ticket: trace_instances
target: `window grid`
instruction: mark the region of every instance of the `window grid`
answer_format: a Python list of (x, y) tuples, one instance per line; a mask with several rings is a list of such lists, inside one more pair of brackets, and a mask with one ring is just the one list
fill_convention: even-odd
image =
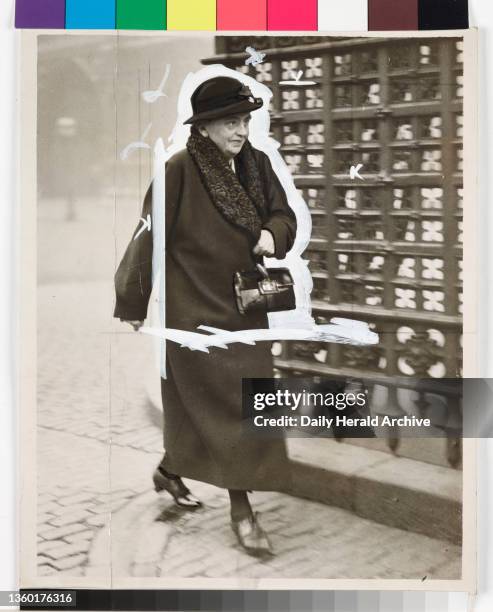
[[(461, 375), (461, 272), (462, 178), (461, 157), (462, 125), (462, 43), (460, 39), (337, 39), (325, 37), (298, 38), (294, 37), (261, 37), (253, 45), (267, 53), (269, 66), (262, 69), (263, 78), (273, 92), (271, 121), (273, 137), (281, 143), (281, 151), (311, 212), (314, 230), (305, 258), (309, 259), (315, 287), (312, 294), (313, 316), (321, 323), (335, 315), (367, 321), (381, 336), (381, 345), (366, 349), (330, 344), (286, 342), (276, 360), (276, 367), (286, 374), (320, 374), (376, 378), (389, 385), (393, 376), (452, 378)], [(218, 37), (217, 52), (223, 54), (204, 63), (221, 62), (245, 72), (245, 47), (253, 42), (248, 37)], [(303, 80), (314, 80), (317, 84), (294, 87), (280, 84), (288, 70), (303, 70)], [(364, 180), (349, 179), (350, 166), (361, 162)], [(411, 330), (403, 343), (397, 339), (402, 330)], [(247, 72), (255, 78), (260, 70), (251, 66)]]

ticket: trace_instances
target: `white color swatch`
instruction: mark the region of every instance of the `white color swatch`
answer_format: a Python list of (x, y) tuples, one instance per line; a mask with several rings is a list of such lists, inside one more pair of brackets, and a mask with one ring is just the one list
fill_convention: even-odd
[(368, 31), (368, 0), (318, 0), (318, 31)]

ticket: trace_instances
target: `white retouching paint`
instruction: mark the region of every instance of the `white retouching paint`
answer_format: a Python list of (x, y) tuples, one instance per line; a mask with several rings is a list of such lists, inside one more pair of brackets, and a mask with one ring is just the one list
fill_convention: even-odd
[(250, 56), (245, 61), (245, 65), (251, 65), (255, 66), (262, 63), (264, 59), (266, 54), (262, 52), (257, 51), (254, 47), (248, 46), (244, 49)]
[(171, 69), (171, 65), (167, 64), (165, 69), (165, 73), (161, 82), (157, 90), (147, 90), (142, 93), (142, 97), (145, 102), (152, 104), (162, 97), (167, 97), (167, 94), (164, 93), (164, 88), (170, 74)]
[(368, 31), (368, 0), (344, 0), (344, 2), (338, 2), (335, 0), (318, 0), (318, 30), (328, 32), (344, 32), (345, 36), (349, 32)]
[(142, 217), (141, 216), (140, 221), (142, 221), (142, 225), (139, 229), (133, 240), (137, 240), (142, 233), (147, 230), (147, 231), (151, 231), (152, 226), (151, 215), (147, 213), (146, 218)]
[(152, 123), (149, 123), (147, 127), (143, 133), (140, 140), (133, 142), (129, 144), (121, 151), (120, 156), (121, 160), (124, 161), (130, 156), (133, 151), (140, 149), (151, 149), (150, 145), (145, 142), (145, 138), (146, 139), (152, 127)]
[[(154, 148), (154, 170), (152, 227), (153, 235), (153, 285), (158, 284), (157, 297), (152, 301), (157, 308), (158, 327), (143, 327), (140, 331), (160, 339), (160, 370), (162, 378), (166, 378), (165, 357), (165, 340), (176, 342), (184, 347), (207, 352), (209, 347), (227, 348), (228, 344), (235, 342), (251, 344), (260, 341), (287, 340), (302, 340), (370, 345), (378, 344), (378, 336), (370, 331), (367, 324), (348, 320), (335, 320), (329, 325), (316, 325), (311, 313), (311, 303), (310, 296), (313, 286), (307, 260), (301, 258), (310, 241), (312, 224), (310, 211), (294, 184), (291, 174), (279, 152), (279, 143), (269, 136), (270, 120), (268, 109), (272, 94), (271, 90), (251, 77), (221, 65), (212, 65), (190, 74), (184, 79), (178, 98), (177, 111), (178, 117), (166, 148), (160, 138)], [(261, 109), (252, 112), (249, 139), (252, 145), (266, 154), (286, 194), (288, 202), (296, 217), (297, 229), (295, 243), (285, 259), (265, 258), (266, 267), (288, 267), (294, 280), (296, 303), (296, 310), (268, 314), (269, 329), (248, 329), (239, 331), (217, 330), (212, 335), (166, 328), (165, 296), (165, 164), (171, 156), (185, 148), (190, 134), (190, 126), (183, 123), (193, 114), (191, 103), (192, 94), (203, 81), (220, 76), (235, 78), (249, 87), (255, 97), (261, 97), (264, 103)], [(151, 319), (156, 320), (156, 308)]]
[(311, 329), (307, 328), (287, 328), (251, 329), (232, 332), (207, 326), (199, 326), (199, 330), (212, 331), (211, 335), (168, 328), (141, 327), (140, 332), (176, 343), (185, 348), (195, 351), (209, 352), (209, 348), (217, 348), (228, 349), (228, 344), (239, 343), (251, 345), (257, 342), (286, 340), (332, 342), (360, 346), (377, 345), (379, 341), (378, 335), (370, 330), (367, 325), (359, 321), (340, 319), (332, 319), (331, 324), (313, 325)]
[(285, 85), (303, 86), (310, 85), (317, 85), (316, 81), (304, 80), (306, 81), (300, 80), (303, 75), (303, 71), (300, 69), (297, 73), (290, 71), (292, 79), (290, 80), (286, 80), (280, 81), (280, 84)]
[[(166, 291), (165, 276), (166, 272), (165, 261), (165, 216), (164, 212), (165, 192), (165, 164), (170, 155), (167, 151), (161, 138), (159, 138), (154, 147), (153, 183), (152, 202), (152, 222), (153, 244), (152, 276), (153, 286), (158, 288), (158, 297), (152, 302), (157, 308), (157, 319), (161, 328), (166, 328), (165, 310), (166, 298)], [(160, 342), (156, 349), (156, 355), (159, 355), (159, 368), (162, 378), (166, 378), (166, 342)]]

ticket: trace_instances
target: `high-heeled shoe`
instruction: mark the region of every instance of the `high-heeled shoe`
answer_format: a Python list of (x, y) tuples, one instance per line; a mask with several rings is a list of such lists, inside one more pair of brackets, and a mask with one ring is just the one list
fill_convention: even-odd
[(259, 524), (256, 512), (250, 516), (238, 521), (232, 519), (231, 524), (233, 531), (237, 537), (239, 543), (247, 553), (253, 556), (262, 557), (272, 556), (274, 554), (269, 540), (266, 534)]
[(153, 479), (155, 491), (159, 493), (160, 491), (165, 490), (172, 496), (176, 504), (180, 507), (190, 509), (196, 509), (202, 506), (202, 502), (196, 498), (184, 484), (180, 477), (178, 476), (171, 478), (163, 473), (158, 467), (154, 472)]

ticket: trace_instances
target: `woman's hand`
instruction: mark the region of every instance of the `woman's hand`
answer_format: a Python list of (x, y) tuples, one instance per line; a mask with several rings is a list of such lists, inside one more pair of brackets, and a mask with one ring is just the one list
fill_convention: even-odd
[(134, 331), (138, 331), (142, 326), (144, 322), (143, 320), (123, 320), (121, 321), (129, 324), (133, 327)]
[(253, 250), (254, 255), (269, 256), (273, 256), (275, 252), (275, 245), (274, 238), (271, 232), (268, 230), (263, 229), (261, 232), (260, 237), (258, 242), (255, 246)]

